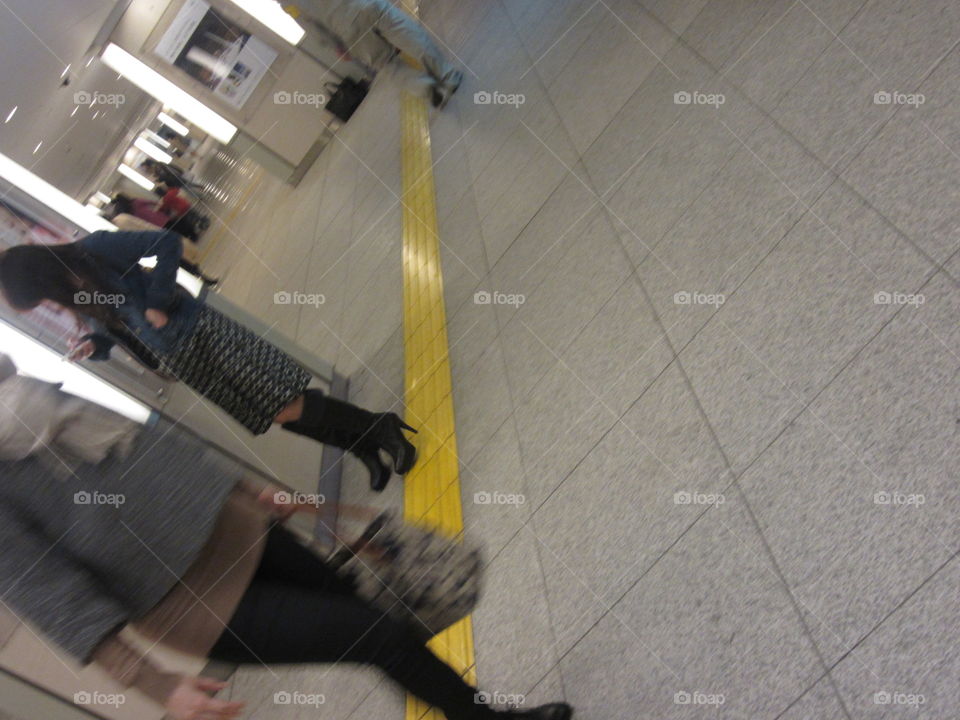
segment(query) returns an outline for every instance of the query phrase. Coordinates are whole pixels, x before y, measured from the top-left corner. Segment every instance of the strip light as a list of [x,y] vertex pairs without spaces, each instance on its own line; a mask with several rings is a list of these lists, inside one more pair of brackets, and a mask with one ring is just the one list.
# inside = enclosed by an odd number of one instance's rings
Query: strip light
[[171,155],[154,145],[146,139],[142,137],[138,137],[134,142],[134,146],[151,158],[163,164],[169,164],[174,159]]
[[31,172],[4,155],[0,154],[0,177],[42,203],[67,220],[89,232],[100,230],[114,230],[115,226]]
[[158,118],[162,123],[182,136],[187,136],[189,133],[189,128],[173,118],[165,112],[160,112]]
[[238,131],[236,126],[129,53],[111,42],[104,51],[102,57],[103,62],[138,87],[199,127],[222,143],[229,143]]
[[171,143],[160,136],[156,133],[149,130],[144,130],[142,135],[152,141],[156,145],[164,149],[170,148]]
[[142,424],[147,422],[152,413],[151,409],[74,363],[64,362],[58,354],[45,345],[14,328],[5,321],[0,321],[0,345],[16,366],[20,373],[49,382],[62,382],[64,391],[100,405]]
[[133,168],[126,164],[121,164],[118,168],[118,172],[126,177],[142,188],[148,191],[153,191],[155,187],[155,183],[143,175]]
[[253,17],[292,45],[297,46],[305,35],[305,31],[290,14],[286,12],[280,4],[274,0],[230,0],[235,5]]

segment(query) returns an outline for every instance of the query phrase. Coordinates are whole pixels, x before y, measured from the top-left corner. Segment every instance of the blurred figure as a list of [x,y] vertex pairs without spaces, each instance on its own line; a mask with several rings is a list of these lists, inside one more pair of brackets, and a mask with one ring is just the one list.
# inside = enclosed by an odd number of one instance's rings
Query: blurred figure
[[419,22],[387,0],[299,0],[294,4],[287,6],[288,12],[304,19],[339,38],[343,49],[367,65],[376,65],[384,55],[375,39],[402,51],[421,63],[429,78],[431,103],[436,107],[443,108],[462,83],[462,72],[451,63]]
[[571,708],[558,704],[527,711],[498,711],[475,701],[476,692],[429,650],[413,628],[369,606],[355,595],[354,587],[276,521],[291,514],[292,506],[280,503],[276,486],[260,489],[245,477],[245,471],[166,421],[144,428],[94,405],[62,393],[56,386],[10,374],[0,384],[4,405],[0,417],[0,570],[1,600],[83,664],[96,663],[125,686],[137,688],[162,705],[173,720],[225,720],[239,716],[244,704],[210,697],[227,683],[169,672],[129,640],[126,626],[148,640],[193,655],[252,665],[344,662],[378,667],[408,691],[442,710],[450,720],[569,720]]
[[[393,412],[375,413],[328,396],[308,387],[312,375],[283,351],[186,292],[175,283],[182,252],[182,238],[173,232],[111,232],[99,231],[76,242],[57,245],[19,245],[0,253],[0,288],[13,309],[28,311],[47,301],[66,309],[94,329],[75,349],[70,359],[107,360],[114,345],[119,343],[143,365],[177,379],[222,408],[254,434],[263,434],[276,422],[288,431],[350,451],[366,466],[372,489],[382,491],[394,472],[403,476],[412,469],[417,459],[417,448],[404,437],[403,429],[414,431]],[[156,266],[148,272],[138,263],[147,257],[156,257]]]
[[[117,193],[112,200],[110,205],[106,206],[102,212],[103,217],[111,221],[119,230],[136,232],[155,231],[164,227],[135,214],[138,202],[122,193]],[[184,269],[199,278],[211,288],[219,283],[219,279],[205,275],[199,265],[199,254],[194,244],[197,240],[179,233],[183,239],[182,246],[182,255],[179,265]],[[157,211],[153,210],[149,202],[141,200],[139,204],[147,203],[146,213],[148,217],[155,217]]]

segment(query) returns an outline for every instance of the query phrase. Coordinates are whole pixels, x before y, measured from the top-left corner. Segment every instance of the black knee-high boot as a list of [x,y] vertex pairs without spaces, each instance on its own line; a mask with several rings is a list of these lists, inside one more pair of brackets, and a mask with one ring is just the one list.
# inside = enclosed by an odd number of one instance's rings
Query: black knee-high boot
[[375,414],[351,404],[325,395],[319,390],[306,390],[304,397],[304,407],[300,420],[282,425],[285,429],[349,451],[362,461],[370,473],[371,488],[378,492],[383,490],[391,476],[391,468],[385,465],[380,458],[380,450],[386,451],[393,461],[393,469],[403,475],[412,468],[416,460],[416,449],[403,435],[401,428],[411,429],[393,413]]

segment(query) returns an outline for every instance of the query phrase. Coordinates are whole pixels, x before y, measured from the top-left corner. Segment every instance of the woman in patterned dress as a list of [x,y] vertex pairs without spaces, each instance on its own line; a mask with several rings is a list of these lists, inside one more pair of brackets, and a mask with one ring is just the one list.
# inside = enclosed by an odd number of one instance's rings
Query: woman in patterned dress
[[[280,349],[190,295],[175,283],[183,242],[175,232],[114,232],[97,231],[73,243],[58,245],[18,245],[0,254],[0,289],[11,307],[25,312],[48,300],[69,310],[94,329],[71,350],[70,359],[107,360],[114,345],[119,344],[146,366],[174,377],[218,405],[255,434],[265,433],[274,422],[288,430],[352,452],[368,468],[372,489],[382,491],[394,471],[404,475],[416,462],[416,449],[404,436],[403,429],[412,430],[394,412],[374,413],[307,388],[311,375]],[[156,256],[157,262],[151,272],[141,268],[140,259]],[[390,457],[390,464],[383,462],[381,450]]]

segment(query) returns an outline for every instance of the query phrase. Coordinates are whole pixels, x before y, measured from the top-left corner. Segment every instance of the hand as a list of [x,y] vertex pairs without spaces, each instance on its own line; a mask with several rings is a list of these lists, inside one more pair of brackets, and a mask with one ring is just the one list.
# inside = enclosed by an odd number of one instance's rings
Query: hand
[[145,312],[145,317],[150,324],[156,329],[160,329],[164,327],[168,324],[169,319],[166,313],[162,311],[154,309],[147,309]]
[[87,340],[77,343],[72,343],[65,359],[71,362],[77,362],[89,358],[96,350],[95,344],[91,340]]
[[223,701],[212,698],[207,694],[223,689],[228,684],[210,678],[185,676],[168,698],[165,704],[169,716],[175,720],[227,720],[238,717],[245,703]]
[[260,493],[257,498],[260,505],[270,511],[273,516],[281,520],[286,520],[296,513],[299,509],[297,505],[287,502],[283,502],[278,499],[278,494],[289,498],[290,494],[278,487],[273,485],[267,485]]

